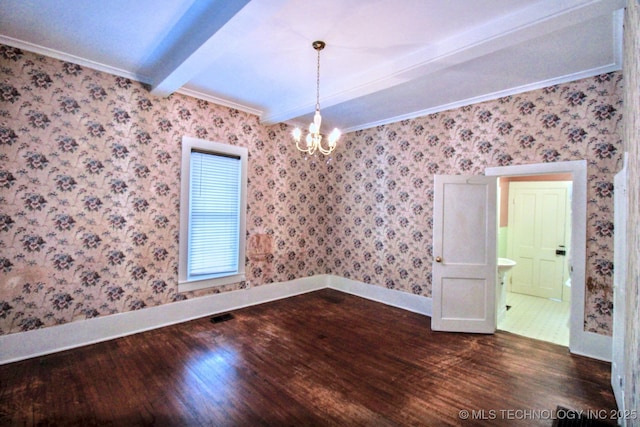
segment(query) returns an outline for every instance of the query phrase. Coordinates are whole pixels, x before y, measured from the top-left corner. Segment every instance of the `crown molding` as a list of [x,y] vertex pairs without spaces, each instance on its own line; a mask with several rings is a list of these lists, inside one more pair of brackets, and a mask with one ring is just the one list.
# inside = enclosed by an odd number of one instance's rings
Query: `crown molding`
[[76,64],[99,71],[141,82],[146,84],[150,83],[148,77],[97,62],[89,60],[35,44],[23,41],[2,35],[0,35],[0,43],[3,44],[59,60]]
[[237,103],[236,102],[213,96],[194,90],[185,88],[181,88],[175,92],[178,93],[195,98],[211,102],[215,104],[229,108],[234,109],[241,111],[260,117],[262,116],[263,112],[262,110]]
[[341,130],[344,134],[357,131],[417,118],[449,110],[509,96],[515,95],[559,84],[561,84],[615,71],[619,71],[622,67],[620,62],[615,62],[604,66],[551,79],[544,80],[483,95],[477,97],[469,98],[416,111],[409,113],[355,126]]

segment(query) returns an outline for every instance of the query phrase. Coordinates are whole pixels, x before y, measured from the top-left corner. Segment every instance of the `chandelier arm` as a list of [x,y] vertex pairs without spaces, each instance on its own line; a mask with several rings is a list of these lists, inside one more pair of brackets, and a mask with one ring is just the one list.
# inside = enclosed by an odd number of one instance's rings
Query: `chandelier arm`
[[333,150],[330,145],[328,148],[326,148],[322,145],[322,141],[320,140],[318,143],[318,149],[322,154],[326,155],[330,154]]
[[300,141],[296,141],[296,147],[299,151],[304,152],[308,152],[308,150],[309,149],[305,148],[300,147]]
[[[296,147],[299,151],[312,155],[314,154],[317,148],[322,147],[318,144],[314,144],[311,146],[304,147],[304,148],[300,146],[299,141],[296,141]],[[319,150],[325,155],[329,153],[325,153],[322,149]]]

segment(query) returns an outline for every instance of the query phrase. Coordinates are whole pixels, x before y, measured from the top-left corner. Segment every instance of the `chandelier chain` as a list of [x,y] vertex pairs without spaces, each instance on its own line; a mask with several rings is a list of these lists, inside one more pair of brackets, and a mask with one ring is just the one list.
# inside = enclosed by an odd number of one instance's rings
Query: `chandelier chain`
[[320,81],[320,50],[322,49],[317,49],[317,68],[316,95],[316,110],[320,109],[319,97]]

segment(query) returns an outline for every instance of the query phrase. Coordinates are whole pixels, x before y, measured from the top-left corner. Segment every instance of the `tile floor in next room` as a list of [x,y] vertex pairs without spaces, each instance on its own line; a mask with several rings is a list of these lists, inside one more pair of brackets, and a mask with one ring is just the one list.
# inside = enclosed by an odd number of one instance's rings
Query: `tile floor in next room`
[[570,302],[542,298],[511,292],[507,292],[506,298],[507,304],[510,308],[506,313],[503,320],[499,322],[498,329],[528,337],[554,343],[565,346],[569,346],[569,336]]

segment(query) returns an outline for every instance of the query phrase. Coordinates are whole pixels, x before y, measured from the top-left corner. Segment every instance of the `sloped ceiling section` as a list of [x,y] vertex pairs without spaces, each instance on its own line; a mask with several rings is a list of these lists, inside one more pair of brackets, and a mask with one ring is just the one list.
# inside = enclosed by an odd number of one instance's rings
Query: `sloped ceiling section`
[[284,122],[303,125],[311,121],[315,103],[316,79],[316,54],[311,45],[314,40],[324,40],[328,46],[321,52],[320,101],[325,129],[336,127],[348,132],[549,85],[621,69],[623,0],[326,0],[315,2],[292,0],[122,0],[80,2],[73,0],[3,0],[0,4],[0,43],[10,45],[148,83],[153,94],[164,96],[179,92],[259,115],[265,124]]

